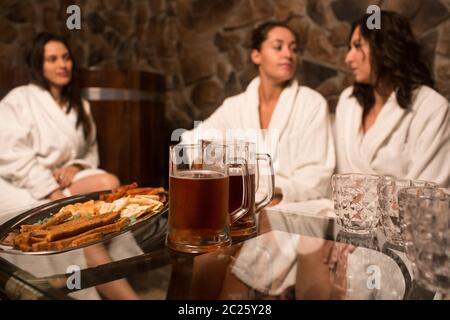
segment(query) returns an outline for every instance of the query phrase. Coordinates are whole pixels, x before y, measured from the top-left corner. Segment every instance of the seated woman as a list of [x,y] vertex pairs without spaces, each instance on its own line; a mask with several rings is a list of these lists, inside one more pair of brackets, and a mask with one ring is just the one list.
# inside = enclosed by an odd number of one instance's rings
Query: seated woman
[[[13,89],[0,103],[0,189],[0,223],[8,217],[2,216],[2,212],[14,211],[46,201],[59,199],[71,195],[115,188],[119,186],[119,181],[115,176],[97,168],[99,163],[96,139],[96,130],[88,102],[81,97],[76,81],[75,62],[68,45],[63,38],[47,33],[42,33],[37,36],[27,57],[27,62],[31,79],[31,84]],[[138,299],[136,294],[124,278],[96,287],[105,297],[113,299]],[[60,261],[45,257],[38,263],[26,264],[26,260],[18,259],[13,255],[4,259],[12,260],[23,268],[38,273],[51,274],[51,270],[61,270],[67,267],[67,261]],[[86,265],[92,267],[109,262],[111,258],[103,245],[96,245],[83,250]],[[89,297],[81,293],[81,298]]]
[[31,79],[30,84],[13,89],[0,103],[0,185],[0,193],[1,213],[19,207],[35,205],[43,201],[54,200],[75,194],[114,188],[120,184],[115,176],[97,168],[99,163],[96,139],[96,130],[88,102],[82,99],[76,81],[74,72],[75,62],[69,47],[62,37],[43,32],[37,36],[27,57],[27,62]]
[[433,89],[434,82],[430,70],[420,57],[420,48],[413,35],[408,21],[397,13],[381,11],[381,29],[368,30],[366,22],[370,15],[365,15],[353,24],[349,49],[345,62],[350,65],[355,79],[354,85],[344,90],[339,99],[336,114],[336,130],[337,166],[338,173],[356,172],[387,175],[399,178],[416,179],[433,181],[445,187],[450,186],[450,114],[448,100]]
[[182,134],[183,142],[197,140],[208,136],[207,132],[218,130],[227,138],[239,136],[241,139],[244,132],[244,137],[257,143],[258,152],[267,153],[272,157],[275,173],[276,201],[293,202],[325,197],[327,193],[330,177],[335,167],[334,146],[326,100],[317,92],[309,88],[299,85],[295,79],[296,70],[298,38],[294,31],[282,22],[266,22],[255,29],[252,35],[251,61],[258,67],[259,76],[252,80],[245,92],[227,99],[212,115],[193,130]]

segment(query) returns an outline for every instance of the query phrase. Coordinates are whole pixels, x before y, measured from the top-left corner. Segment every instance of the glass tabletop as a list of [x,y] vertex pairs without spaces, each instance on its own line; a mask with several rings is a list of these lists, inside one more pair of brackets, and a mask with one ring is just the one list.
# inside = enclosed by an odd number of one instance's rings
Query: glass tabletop
[[381,233],[366,237],[350,236],[340,231],[333,217],[311,214],[294,209],[284,210],[275,208],[262,211],[258,216],[258,235],[222,250],[200,255],[184,254],[171,251],[164,246],[167,227],[167,213],[158,217],[144,227],[125,233],[106,242],[58,254],[40,256],[0,253],[0,289],[11,299],[150,299],[154,300],[175,299],[223,299],[232,300],[261,299],[265,300],[284,299],[433,299],[435,294],[417,286],[412,276],[410,263],[402,250],[385,243]]

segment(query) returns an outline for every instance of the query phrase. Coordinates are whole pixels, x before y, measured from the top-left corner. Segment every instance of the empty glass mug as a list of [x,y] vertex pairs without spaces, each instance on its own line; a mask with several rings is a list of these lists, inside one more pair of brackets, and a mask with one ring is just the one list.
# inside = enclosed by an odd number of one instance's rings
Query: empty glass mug
[[379,197],[378,193],[380,188],[380,184],[383,182],[380,176],[375,175],[352,173],[346,174],[334,174],[332,177],[332,185],[334,206],[337,217],[337,223],[344,232],[361,235],[369,235],[375,231],[380,218],[381,213],[379,207]]
[[227,147],[223,145],[213,144],[206,146],[198,144],[178,145],[170,147],[169,172],[169,211],[168,232],[166,242],[167,246],[173,250],[191,253],[199,253],[212,251],[230,245],[231,241],[229,226],[230,226],[230,219],[238,219],[247,213],[250,207],[246,192],[241,194],[242,203],[240,207],[229,214],[229,168],[239,168],[243,180],[244,192],[248,187],[248,171],[245,159],[236,159],[236,163],[230,164],[227,160]]
[[380,194],[381,222],[381,226],[388,242],[400,247],[404,247],[404,240],[401,232],[400,223],[400,213],[398,199],[398,194],[401,189],[409,187],[438,187],[435,183],[426,181],[416,180],[410,180],[396,179],[392,177],[385,176],[383,178],[384,182],[379,186],[381,187]]
[[405,210],[401,223],[402,227],[405,232],[405,238],[407,246],[407,254],[413,263],[413,267],[414,277],[421,286],[429,290],[447,294],[450,293],[450,257],[449,253],[450,231],[449,227],[450,217],[450,196],[443,188],[429,187],[410,187],[400,191],[401,210]]

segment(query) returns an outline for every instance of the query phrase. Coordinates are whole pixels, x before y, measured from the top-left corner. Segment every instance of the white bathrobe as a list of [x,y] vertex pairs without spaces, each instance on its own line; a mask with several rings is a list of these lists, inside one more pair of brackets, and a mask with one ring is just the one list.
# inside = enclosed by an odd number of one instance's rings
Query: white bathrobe
[[272,157],[275,173],[275,186],[279,188],[283,195],[283,202],[294,202],[323,197],[327,195],[330,177],[335,167],[334,143],[329,118],[327,102],[320,94],[309,88],[298,85],[297,81],[293,81],[281,94],[271,118],[268,129],[261,130],[259,115],[259,98],[258,91],[260,80],[258,76],[250,83],[245,92],[227,99],[213,114],[194,129],[183,134],[183,142],[190,142],[205,138],[217,137],[213,129],[217,129],[228,138],[233,137],[245,138],[257,143],[258,152],[267,153]]
[[413,92],[413,100],[411,111],[402,109],[397,103],[395,92],[390,96],[380,112],[373,126],[364,135],[361,130],[362,116],[363,110],[354,97],[350,97],[352,91],[352,87],[347,88],[341,95],[336,110],[336,127],[337,168],[339,173],[350,172],[356,172],[387,175],[398,178],[415,179],[433,181],[445,187],[450,187],[450,119],[449,102],[442,96],[432,89],[426,86],[422,86]]
[[[0,213],[36,204],[59,186],[52,174],[55,169],[74,164],[79,164],[87,168],[75,174],[74,181],[86,176],[105,172],[97,168],[99,161],[95,133],[95,127],[91,118],[94,130],[87,141],[83,134],[82,126],[75,128],[76,118],[76,113],[74,109],[68,114],[57,104],[48,91],[32,84],[13,89],[0,103],[0,202],[2,207]],[[90,109],[88,103],[84,101],[85,110],[90,114]]]

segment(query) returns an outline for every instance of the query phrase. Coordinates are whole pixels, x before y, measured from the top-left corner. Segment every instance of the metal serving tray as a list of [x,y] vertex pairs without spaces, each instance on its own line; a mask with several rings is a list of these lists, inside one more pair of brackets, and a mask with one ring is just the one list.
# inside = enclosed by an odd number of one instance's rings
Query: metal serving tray
[[9,220],[0,226],[0,253],[4,253],[26,255],[51,255],[78,249],[100,243],[106,242],[124,233],[131,231],[135,231],[145,226],[158,223],[162,216],[167,214],[169,205],[168,206],[168,201],[162,209],[153,215],[145,216],[141,219],[137,220],[123,229],[122,230],[105,235],[102,239],[90,242],[73,247],[67,247],[59,250],[28,252],[24,252],[5,243],[6,237],[11,233],[18,233],[22,224],[33,224],[43,219],[50,217],[51,214],[55,214],[63,207],[70,204],[92,200],[98,200],[101,194],[110,193],[109,189],[108,191],[103,191],[74,196],[50,202],[25,212]]

